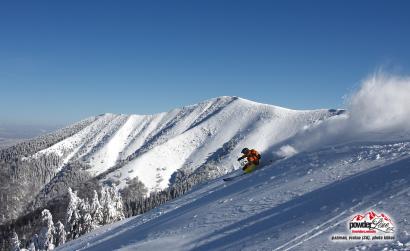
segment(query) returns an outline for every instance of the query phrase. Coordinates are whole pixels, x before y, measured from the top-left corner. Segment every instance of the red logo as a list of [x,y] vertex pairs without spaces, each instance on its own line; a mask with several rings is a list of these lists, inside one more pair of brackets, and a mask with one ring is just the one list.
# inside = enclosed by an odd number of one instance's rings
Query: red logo
[[349,224],[349,228],[352,234],[373,234],[394,233],[394,225],[392,221],[389,216],[383,213],[378,214],[373,211],[371,211],[364,214],[365,215],[359,214],[352,218]]

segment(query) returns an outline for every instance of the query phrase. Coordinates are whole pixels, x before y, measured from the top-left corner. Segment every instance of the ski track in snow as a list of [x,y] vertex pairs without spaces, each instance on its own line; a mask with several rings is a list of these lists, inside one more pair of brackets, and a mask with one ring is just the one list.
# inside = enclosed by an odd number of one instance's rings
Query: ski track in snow
[[[62,247],[64,251],[81,249],[88,250],[150,250],[154,249],[177,250],[342,250],[359,244],[350,242],[346,244],[328,242],[329,235],[334,234],[345,226],[347,219],[356,213],[385,205],[387,200],[390,204],[401,196],[410,196],[409,182],[410,178],[409,164],[410,142],[361,145],[360,144],[346,145],[303,154],[276,163],[227,183],[220,180],[211,181],[197,187],[184,196],[157,208],[143,215],[128,219],[124,223],[102,228]],[[388,211],[397,222],[402,222],[402,212]],[[399,231],[409,230],[408,226],[402,223],[398,227]]]
[[[301,245],[305,242],[310,240],[332,229],[341,224],[346,224],[351,217],[351,213],[356,211],[363,203],[358,203],[357,205],[350,208],[344,211],[339,215],[332,218],[315,228],[311,230],[280,246],[274,249],[276,251],[282,250],[284,251],[291,250]],[[390,200],[407,193],[410,192],[410,188],[401,191],[396,194],[389,197]],[[367,212],[374,209],[377,205],[383,203],[383,200],[381,200],[369,207],[365,210],[360,210]]]

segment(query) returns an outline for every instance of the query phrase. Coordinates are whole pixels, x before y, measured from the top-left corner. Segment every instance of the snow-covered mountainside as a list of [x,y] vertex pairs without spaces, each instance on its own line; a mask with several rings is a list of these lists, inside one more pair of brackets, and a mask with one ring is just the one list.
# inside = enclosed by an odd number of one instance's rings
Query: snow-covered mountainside
[[[393,143],[347,144],[301,154],[228,182],[216,179],[198,187],[186,195],[157,208],[148,213],[106,226],[61,247],[62,250],[256,250],[344,250],[365,244],[350,242],[330,242],[331,235],[348,232],[346,226],[350,218],[361,212],[376,210],[387,213],[394,219],[397,240],[391,243],[373,243],[375,250],[380,250],[385,244],[398,250],[410,250],[409,204],[410,196],[410,141]],[[228,176],[240,173],[236,171]]]
[[[197,174],[203,180],[221,176],[240,167],[236,160],[243,147],[257,148],[263,155],[262,166],[293,151],[285,148],[283,152],[273,153],[269,149],[276,147],[293,136],[316,126],[324,121],[345,115],[343,110],[315,110],[297,111],[271,105],[262,104],[236,97],[223,96],[192,105],[153,115],[138,115],[104,114],[89,118],[60,130],[0,151],[1,179],[4,188],[0,189],[0,223],[4,223],[40,208],[53,208],[52,213],[61,212],[65,205],[60,200],[67,192],[68,186],[78,190],[97,183],[101,185],[116,184],[120,190],[141,181],[146,194],[163,190],[175,183],[178,177]],[[53,200],[58,200],[52,205],[47,205]]]
[[[254,146],[262,151],[265,162],[259,170],[226,182],[218,178],[197,186],[188,193],[147,213],[106,226],[59,247],[60,250],[281,250],[410,250],[410,93],[410,80],[406,78],[376,76],[365,81],[361,88],[350,97],[346,112],[334,117],[328,111],[309,111],[301,112],[257,104],[241,99],[229,99],[228,105],[208,119],[202,119],[192,124],[206,129],[197,130],[193,128],[177,130],[182,135],[199,135],[186,141],[181,135],[164,142],[155,138],[150,146],[137,154],[117,171],[125,175],[130,168],[135,168],[137,176],[143,169],[141,165],[149,166],[153,163],[163,163],[164,171],[141,176],[141,181],[160,173],[166,180],[170,163],[179,168],[197,167],[206,160],[206,152],[218,151],[218,146],[230,139],[236,139],[231,152],[219,162],[220,166],[228,167],[241,146]],[[389,221],[387,226],[394,239],[386,241],[365,240],[353,241],[331,240],[332,236],[349,235],[349,222],[357,219],[357,215],[370,215],[380,214]],[[374,225],[378,231],[387,225],[384,220]],[[276,155],[283,155],[285,159],[268,162]],[[230,177],[240,174],[240,169],[226,175]],[[175,154],[185,156],[184,160],[174,159]],[[200,105],[186,109],[199,109]],[[195,143],[203,146],[195,148]],[[192,118],[184,121],[197,121]],[[164,144],[172,147],[162,148]]]
[[101,182],[114,182],[121,188],[125,187],[129,180],[136,177],[148,188],[148,192],[164,189],[168,186],[172,174],[177,170],[185,170],[194,171],[212,158],[212,154],[222,150],[223,144],[230,143],[230,150],[218,157],[221,175],[235,168],[232,164],[244,146],[256,147],[262,152],[278,143],[287,139],[304,129],[312,126],[341,112],[337,110],[333,111],[324,110],[304,111],[296,111],[274,106],[261,104],[235,97],[220,97],[194,105],[154,115],[125,115],[105,114],[100,116],[91,124],[82,130],[50,147],[40,151],[30,157],[34,159],[53,154],[64,159],[58,171],[63,170],[67,163],[79,161],[90,166],[86,171],[92,176],[102,175]]

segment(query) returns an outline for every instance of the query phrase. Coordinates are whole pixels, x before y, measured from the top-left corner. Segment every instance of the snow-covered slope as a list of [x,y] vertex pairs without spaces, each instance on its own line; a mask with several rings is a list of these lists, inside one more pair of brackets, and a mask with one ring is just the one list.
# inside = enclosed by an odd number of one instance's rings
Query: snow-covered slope
[[[64,250],[213,250],[344,250],[361,244],[352,242],[338,243],[330,241],[330,235],[346,231],[346,225],[351,217],[360,212],[376,210],[388,213],[394,219],[396,226],[396,237],[410,248],[410,227],[408,223],[410,213],[408,209],[410,197],[410,141],[393,143],[348,144],[303,154],[266,167],[258,171],[230,182],[225,182],[219,179],[204,184],[182,197],[142,215],[102,228],[61,247]],[[387,245],[401,246],[397,241]],[[375,244],[379,248],[385,243]]]
[[[212,118],[199,123],[208,129],[217,124],[219,129],[207,131],[207,138],[193,128],[180,131],[179,135],[198,135],[197,141],[208,147],[212,146],[212,138],[224,138],[219,144],[234,136],[234,131],[240,129],[243,137],[237,137],[241,143],[234,146],[236,153],[240,146],[249,145],[260,147],[267,159],[276,154],[282,154],[287,158],[271,163],[265,162],[261,169],[228,182],[218,178],[196,187],[187,194],[145,214],[106,226],[58,248],[62,250],[304,250],[410,250],[410,98],[410,79],[377,75],[366,80],[358,91],[351,96],[347,105],[348,111],[340,116],[327,116],[325,111],[298,112],[270,106],[260,105],[244,100],[234,100],[213,116],[219,123],[211,123]],[[381,212],[391,217],[394,228],[394,241],[331,241],[332,235],[348,234],[348,222],[358,214],[364,214],[371,211]],[[191,148],[196,143],[177,136],[161,144],[154,144],[150,151],[145,151],[122,168],[137,168],[145,163],[150,164],[148,156],[161,156],[157,163],[163,163],[167,169],[170,162],[161,158],[172,156],[176,153],[184,156],[184,161],[172,159],[177,167],[184,168],[184,162],[190,159],[191,166],[199,166],[203,160],[200,150]],[[224,167],[235,160],[229,155],[220,162]],[[237,175],[242,172],[238,170],[225,176]],[[169,149],[161,148],[168,143]]]
[[[228,141],[232,147],[229,152],[219,157],[218,164],[222,175],[240,166],[232,164],[244,146],[254,147],[262,152],[291,137],[302,130],[313,126],[341,112],[339,111],[318,110],[310,111],[296,111],[270,105],[266,105],[235,97],[219,97],[194,105],[172,110],[169,112],[152,115],[125,115],[105,114],[100,116],[91,124],[76,134],[54,145],[35,154],[31,158],[38,158],[42,155],[56,154],[64,159],[61,169],[68,163],[78,161],[88,164],[90,168],[86,170],[93,176],[104,174],[102,182],[114,182],[122,189],[130,179],[137,177],[148,189],[148,193],[168,187],[171,176],[176,170],[183,170],[194,171],[204,163]],[[265,160],[269,160],[269,155],[266,155]]]

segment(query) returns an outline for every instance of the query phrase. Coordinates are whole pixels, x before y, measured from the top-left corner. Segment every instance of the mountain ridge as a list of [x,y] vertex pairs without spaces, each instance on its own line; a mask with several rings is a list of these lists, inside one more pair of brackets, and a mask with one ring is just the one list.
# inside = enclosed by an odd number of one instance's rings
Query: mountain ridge
[[[262,104],[236,97],[231,97],[223,96],[181,108],[173,109],[168,112],[151,115],[128,115],[107,113],[99,116],[102,119],[107,119],[107,124],[101,129],[101,133],[93,136],[93,138],[74,149],[72,154],[67,156],[64,162],[66,162],[70,159],[77,159],[85,162],[91,164],[90,172],[94,175],[100,174],[114,166],[120,161],[128,161],[133,162],[137,159],[158,147],[171,141],[176,141],[183,136],[179,135],[189,134],[197,127],[201,127],[208,138],[219,130],[215,125],[207,122],[215,117],[219,117],[219,121],[224,121],[230,112],[240,114],[237,110],[241,107],[241,112],[249,112],[253,118],[246,118],[251,121],[267,119],[274,116],[278,117],[289,116],[298,113],[302,114],[311,112],[323,114],[316,114],[314,119],[322,119],[328,111],[326,110],[304,111],[297,111],[275,106]],[[200,132],[194,132],[188,138],[184,144],[186,149],[192,142],[194,149],[201,147],[205,144],[201,138]],[[68,142],[63,146],[55,146],[39,153],[38,154],[55,152],[61,156],[64,155],[59,149],[61,148],[66,149],[72,147],[72,143]],[[252,115],[252,109],[259,109],[263,111],[255,115]],[[180,163],[177,168],[169,171],[172,172],[184,166],[184,163]],[[246,120],[244,125],[239,130],[250,126]],[[191,154],[200,154],[191,152],[186,155],[188,159]],[[172,158],[171,153],[164,158]],[[222,112],[226,113],[222,116],[218,115]],[[209,126],[201,126],[205,122]],[[225,142],[219,142],[218,146],[223,144]],[[167,173],[167,178],[169,178],[171,173]],[[164,183],[161,188],[166,188]],[[123,181],[119,184],[123,187]],[[174,153],[182,155],[181,150],[179,153]],[[123,171],[121,175],[126,175]],[[211,153],[208,150],[206,154]],[[111,174],[110,178],[114,178]]]
[[[120,114],[106,113],[90,117],[52,133],[18,144],[15,149],[30,142],[31,145],[46,141],[45,147],[35,148],[23,154],[16,150],[16,161],[25,162],[27,167],[33,163],[51,158],[59,165],[44,167],[44,172],[49,173],[42,184],[30,177],[29,179],[41,186],[41,190],[23,191],[17,196],[26,198],[35,197],[35,201],[21,202],[30,205],[29,211],[45,205],[48,201],[65,193],[63,186],[77,186],[76,181],[68,182],[59,176],[66,175],[65,167],[75,164],[84,177],[97,178],[101,184],[115,183],[123,189],[131,179],[138,178],[148,189],[147,194],[167,188],[172,183],[172,176],[178,169],[193,173],[198,168],[204,171],[204,165],[212,165],[216,166],[220,176],[240,166],[230,164],[244,145],[251,145],[262,151],[283,140],[290,137],[300,130],[333,116],[340,110],[329,111],[324,109],[299,111],[272,105],[264,104],[233,96],[221,96],[194,104],[151,115]],[[56,141],[49,141],[65,129],[72,132]],[[9,148],[2,151],[3,155],[14,148]],[[267,152],[265,160],[272,154]],[[274,139],[266,140],[271,134]],[[52,179],[55,175],[60,179]],[[261,137],[262,133],[268,136]],[[222,149],[223,145],[228,151]]]

